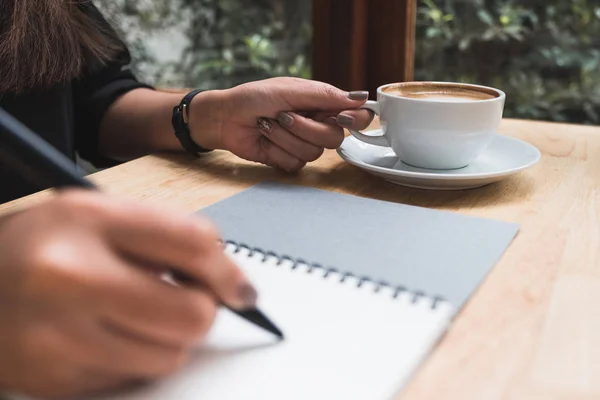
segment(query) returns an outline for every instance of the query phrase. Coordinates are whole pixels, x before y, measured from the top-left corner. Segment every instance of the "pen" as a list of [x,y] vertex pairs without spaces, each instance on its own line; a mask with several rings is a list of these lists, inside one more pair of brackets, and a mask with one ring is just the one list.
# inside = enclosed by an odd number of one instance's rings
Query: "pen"
[[[0,109],[0,156],[4,164],[15,170],[26,180],[40,189],[50,186],[55,188],[72,187],[77,187],[97,190],[96,186],[77,173],[76,165],[72,161],[1,108]],[[235,314],[275,335],[282,340],[284,335],[259,309],[235,310],[223,305]],[[183,283],[196,283],[193,279],[178,271],[173,271],[173,277]]]

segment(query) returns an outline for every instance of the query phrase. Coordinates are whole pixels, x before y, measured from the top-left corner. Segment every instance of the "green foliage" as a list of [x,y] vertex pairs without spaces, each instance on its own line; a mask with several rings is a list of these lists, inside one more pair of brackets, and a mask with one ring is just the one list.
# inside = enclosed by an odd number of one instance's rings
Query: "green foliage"
[[191,40],[181,67],[187,77],[186,81],[190,86],[197,82],[203,82],[204,87],[229,87],[244,82],[276,76],[288,75],[310,77],[310,51],[311,33],[309,15],[311,2],[291,0],[256,0],[251,3],[241,0],[182,0],[193,22],[186,32]]
[[[240,0],[98,0],[98,4],[127,39],[133,48],[136,71],[159,86],[202,87],[207,89],[231,87],[244,82],[276,76],[295,76],[310,78],[310,52],[311,44],[310,1],[302,0],[255,0],[251,2]],[[145,43],[150,35],[159,36],[168,32],[168,28],[175,26],[187,38],[182,58],[174,61],[165,61],[141,44]],[[119,10],[123,11],[123,16],[119,17]]]
[[507,95],[506,116],[512,117],[596,124],[600,122],[600,4],[596,0],[423,0],[419,3],[417,36],[416,80],[448,80],[492,85],[505,91]]
[[[470,82],[494,86],[507,92],[506,116],[511,117],[600,124],[600,2],[596,0],[419,0],[418,10],[415,79]],[[161,86],[224,88],[248,81],[283,75],[310,77],[311,27],[310,0],[117,0],[96,0],[118,26],[132,48],[135,60],[134,67],[143,78]],[[147,45],[150,38],[163,37],[174,29],[179,30],[186,40],[183,46],[183,56],[173,60],[165,60]]]

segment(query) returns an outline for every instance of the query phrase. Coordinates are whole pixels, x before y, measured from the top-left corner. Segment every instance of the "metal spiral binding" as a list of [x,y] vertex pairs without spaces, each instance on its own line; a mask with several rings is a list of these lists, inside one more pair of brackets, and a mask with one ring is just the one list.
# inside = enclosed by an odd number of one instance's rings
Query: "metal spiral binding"
[[426,299],[431,300],[431,309],[437,309],[440,304],[446,302],[445,298],[438,296],[432,296],[420,291],[412,291],[403,286],[394,286],[384,281],[374,281],[367,277],[358,277],[350,273],[344,273],[335,268],[328,268],[316,263],[310,263],[302,259],[295,259],[286,255],[282,255],[256,247],[252,247],[245,244],[236,242],[231,240],[221,241],[222,248],[227,251],[236,254],[244,250],[248,253],[248,257],[254,257],[258,254],[262,256],[262,262],[264,263],[272,259],[276,260],[275,266],[281,266],[285,264],[291,265],[291,269],[294,270],[303,268],[305,272],[311,274],[317,271],[321,272],[323,278],[327,278],[331,275],[338,275],[340,278],[339,282],[344,283],[353,279],[358,287],[371,286],[373,290],[377,293],[386,289],[391,293],[393,298],[397,298],[402,295],[407,295],[411,296],[410,302],[415,304]]

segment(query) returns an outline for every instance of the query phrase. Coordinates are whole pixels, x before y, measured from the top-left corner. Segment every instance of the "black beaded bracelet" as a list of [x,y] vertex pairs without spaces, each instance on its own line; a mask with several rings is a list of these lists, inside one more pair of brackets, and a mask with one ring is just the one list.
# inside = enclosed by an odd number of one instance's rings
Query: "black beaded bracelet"
[[192,100],[195,96],[204,91],[201,89],[196,89],[187,94],[182,100],[179,105],[175,106],[173,110],[172,120],[172,124],[175,131],[175,135],[178,139],[185,150],[189,153],[197,157],[198,157],[198,153],[204,153],[212,151],[199,146],[191,137],[188,123],[189,119],[190,105]]

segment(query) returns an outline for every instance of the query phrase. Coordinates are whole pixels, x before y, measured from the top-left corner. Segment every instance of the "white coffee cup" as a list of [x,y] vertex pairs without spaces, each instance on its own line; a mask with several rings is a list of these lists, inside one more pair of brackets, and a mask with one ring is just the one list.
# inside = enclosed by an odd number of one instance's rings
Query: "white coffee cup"
[[389,84],[379,87],[377,91],[377,101],[368,101],[362,108],[369,109],[379,116],[383,135],[369,135],[356,131],[349,130],[353,136],[362,141],[374,145],[392,148],[401,161],[411,166],[428,169],[456,169],[465,167],[483,152],[497,131],[502,118],[506,94],[500,90],[479,85],[445,82],[405,82]]

